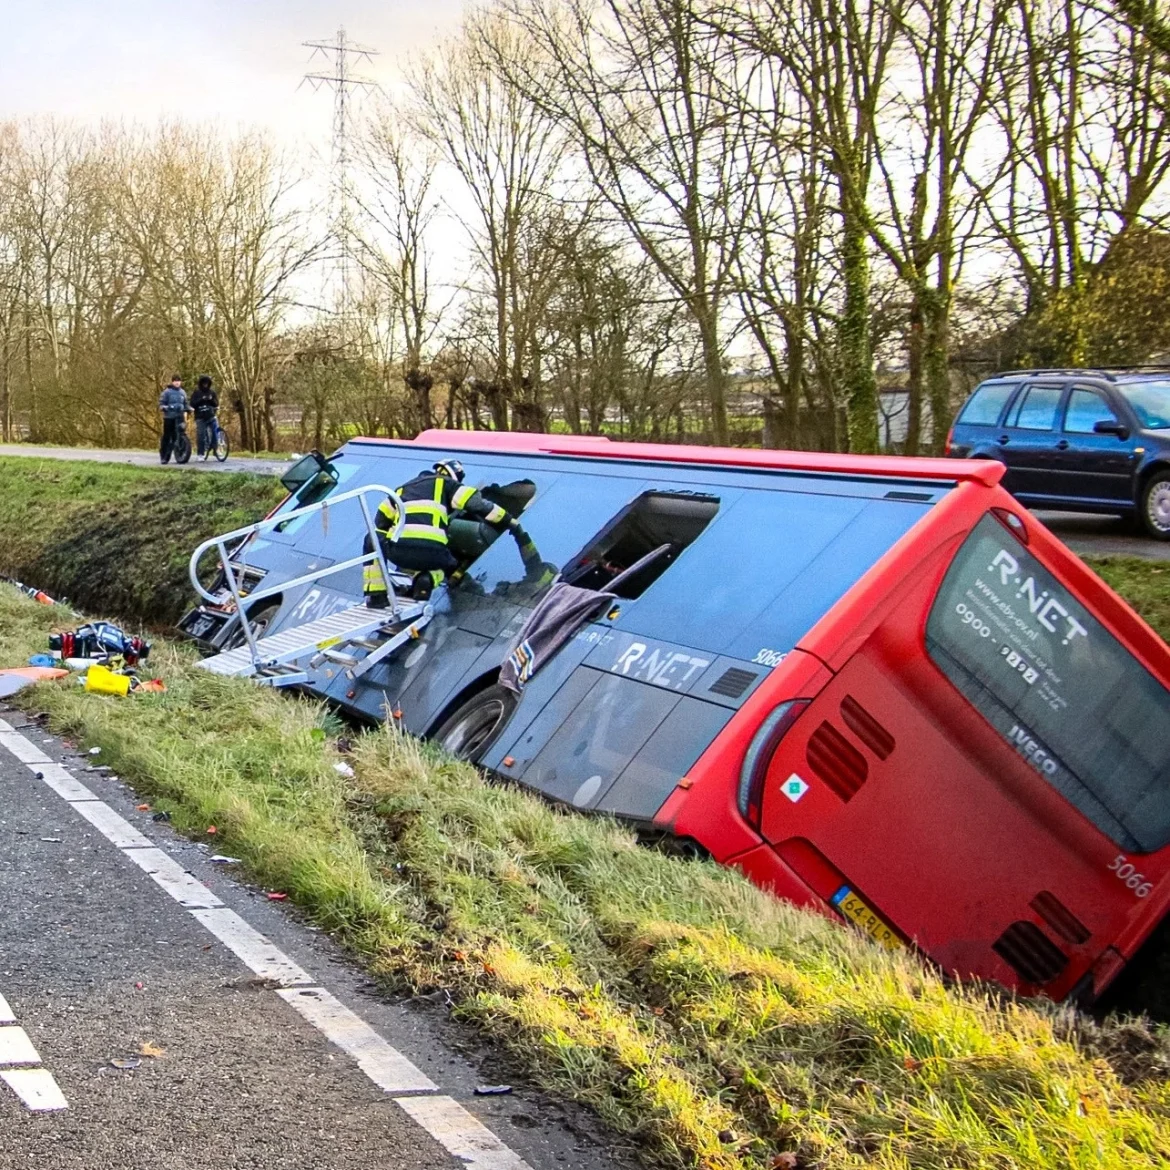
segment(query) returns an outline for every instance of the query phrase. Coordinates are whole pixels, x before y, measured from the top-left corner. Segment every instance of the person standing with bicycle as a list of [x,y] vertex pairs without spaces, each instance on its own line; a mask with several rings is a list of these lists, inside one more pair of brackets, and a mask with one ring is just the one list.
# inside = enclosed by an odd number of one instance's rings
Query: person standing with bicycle
[[217,449],[217,423],[218,397],[213,387],[211,376],[201,375],[198,380],[197,388],[191,399],[196,424],[197,438],[197,453],[205,462]]
[[169,463],[172,452],[176,453],[176,460],[181,462],[182,439],[185,433],[184,423],[186,414],[190,413],[190,408],[180,375],[176,374],[160,394],[159,407],[163,420],[163,427],[160,445],[160,459],[163,464]]

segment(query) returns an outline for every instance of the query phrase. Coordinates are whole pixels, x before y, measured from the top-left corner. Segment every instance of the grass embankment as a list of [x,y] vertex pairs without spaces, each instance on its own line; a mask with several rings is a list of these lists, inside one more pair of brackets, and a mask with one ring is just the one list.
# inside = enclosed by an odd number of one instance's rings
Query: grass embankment
[[1144,618],[1164,640],[1170,642],[1170,562],[1152,561],[1135,557],[1111,556],[1107,557],[1085,557],[1086,562]]
[[[943,985],[909,957],[887,956],[832,922],[789,908],[714,865],[681,862],[638,847],[629,834],[609,823],[560,812],[515,790],[484,785],[475,772],[389,730],[355,739],[352,781],[336,774],[338,725],[319,706],[194,669],[189,651],[163,642],[150,664],[167,679],[168,693],[119,699],[86,694],[71,681],[24,693],[27,704],[48,712],[53,728],[103,748],[103,757],[191,835],[218,826],[217,847],[242,858],[256,881],[287,891],[318,923],[334,931],[373,971],[397,985],[450,988],[461,1014],[507,1044],[537,1080],[588,1104],[659,1164],[735,1170],[798,1166],[1010,1170],[1162,1166],[1170,1159],[1170,1091],[1155,1047],[1144,1033],[1100,1032],[1059,1013]],[[0,661],[22,661],[61,615],[0,586]],[[1134,1050],[1147,1050],[1119,1073],[1094,1052]]]
[[0,457],[0,573],[28,582],[83,609],[113,613],[122,618],[162,625],[176,621],[190,604],[191,592],[186,562],[193,548],[206,537],[253,522],[272,508],[285,494],[277,479],[239,473],[203,474],[81,462],[39,460],[23,457]]

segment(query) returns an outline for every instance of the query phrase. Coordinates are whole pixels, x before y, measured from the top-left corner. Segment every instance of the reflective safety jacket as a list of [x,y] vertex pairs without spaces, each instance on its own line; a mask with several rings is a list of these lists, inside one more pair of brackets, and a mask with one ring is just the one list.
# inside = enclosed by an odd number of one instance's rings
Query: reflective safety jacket
[[[460,485],[454,480],[434,472],[424,472],[397,490],[405,506],[404,525],[396,543],[403,546],[423,547],[446,546],[448,539],[448,524],[452,515],[459,513],[494,524],[503,523],[508,517],[506,510],[482,497],[474,488]],[[387,539],[397,523],[396,510],[388,499],[379,507],[375,520],[375,529]]]

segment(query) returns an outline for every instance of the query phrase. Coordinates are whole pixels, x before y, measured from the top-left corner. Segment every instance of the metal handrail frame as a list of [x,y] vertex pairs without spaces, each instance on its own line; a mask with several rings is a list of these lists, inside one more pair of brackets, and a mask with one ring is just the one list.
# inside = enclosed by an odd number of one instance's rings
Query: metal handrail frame
[[[387,587],[390,603],[388,621],[397,616],[399,605],[379,534],[366,497],[372,494],[387,498],[396,511],[396,523],[386,539],[391,542],[398,538],[405,520],[405,507],[397,492],[382,485],[365,486],[283,513],[279,512],[253,524],[217,536],[203,542],[193,551],[189,563],[189,576],[197,595],[215,604],[221,599],[208,591],[198,579],[198,563],[212,547],[218,550],[221,568],[234,603],[256,669],[264,665],[245,608],[245,600],[250,608],[257,602],[332,574],[377,560]],[[298,518],[320,512],[354,498],[358,499],[372,546],[372,551],[248,594],[242,593],[226,547],[228,543],[249,538]]]

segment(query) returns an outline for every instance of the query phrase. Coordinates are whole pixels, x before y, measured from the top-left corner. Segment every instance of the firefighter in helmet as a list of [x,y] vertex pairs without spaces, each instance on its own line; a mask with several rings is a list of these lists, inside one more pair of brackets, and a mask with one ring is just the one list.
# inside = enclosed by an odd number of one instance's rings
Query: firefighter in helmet
[[[397,494],[403,501],[405,513],[403,526],[397,540],[389,540],[398,518],[395,507],[388,498],[378,509],[375,524],[386,560],[414,576],[410,595],[417,600],[425,600],[459,564],[448,545],[448,523],[458,513],[518,533],[520,524],[503,508],[490,502],[471,487],[463,486],[464,468],[458,460],[446,457],[399,488]],[[378,560],[366,563],[364,574],[364,591],[367,607],[382,608],[388,606],[388,589]],[[374,551],[368,535],[363,549],[367,553]]]

